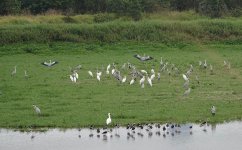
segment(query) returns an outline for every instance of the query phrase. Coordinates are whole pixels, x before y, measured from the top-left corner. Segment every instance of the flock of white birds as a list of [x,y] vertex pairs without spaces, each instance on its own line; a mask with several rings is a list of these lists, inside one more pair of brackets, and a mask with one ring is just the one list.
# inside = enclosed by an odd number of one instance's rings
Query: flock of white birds
[[[139,80],[139,85],[143,88],[145,87],[145,83],[147,80],[147,84],[151,87],[153,86],[153,82],[156,78],[158,82],[159,81],[161,77],[161,73],[166,72],[170,77],[172,73],[173,74],[177,76],[181,75],[180,71],[175,65],[168,62],[163,61],[162,56],[159,63],[159,68],[156,72],[153,67],[150,71],[148,71],[143,69],[141,70],[137,69],[136,66],[128,62],[129,63],[124,63],[119,71],[118,67],[114,62],[112,65],[108,64],[105,71],[106,75],[111,75],[118,81],[122,84],[129,82],[129,85],[133,85],[136,81],[137,80]],[[183,94],[183,96],[187,96],[191,93],[191,89],[189,85],[190,81],[190,78],[194,69],[193,65],[191,64],[189,68],[186,72],[182,74],[182,78],[184,79],[184,83],[183,86],[185,90]],[[71,72],[71,74],[69,75],[71,82],[76,83],[79,77],[78,72],[82,67],[81,65],[76,66],[74,69],[70,68]],[[198,65],[200,69],[209,69],[211,75],[212,73],[213,75],[213,68],[212,64],[208,64],[206,60],[202,61],[198,61]],[[90,69],[87,73],[92,78],[96,77],[97,81],[101,81],[104,70],[100,71],[97,68],[96,73],[95,77],[94,74]],[[153,59],[153,57],[147,56],[134,55],[134,57],[138,59],[142,62],[148,61]],[[50,60],[49,62],[45,62],[41,63],[43,65],[48,67],[52,67],[58,63],[57,61],[52,61]],[[121,72],[120,70],[129,70],[130,71],[129,75],[131,80],[127,82],[127,76],[125,75],[121,76]],[[231,67],[230,62],[224,61],[223,65],[228,69],[232,68]],[[40,109],[37,106],[33,105],[34,108],[36,113],[39,114],[41,113]],[[17,66],[15,66],[14,69],[11,74],[13,77],[17,72]],[[106,122],[107,125],[111,123],[111,122],[110,112],[108,115],[109,117]],[[215,114],[216,107],[215,109],[214,105],[211,109],[211,112]],[[198,75],[195,76],[196,81],[198,84],[200,83]],[[26,70],[25,69],[24,74],[25,78],[28,78],[28,75]]]

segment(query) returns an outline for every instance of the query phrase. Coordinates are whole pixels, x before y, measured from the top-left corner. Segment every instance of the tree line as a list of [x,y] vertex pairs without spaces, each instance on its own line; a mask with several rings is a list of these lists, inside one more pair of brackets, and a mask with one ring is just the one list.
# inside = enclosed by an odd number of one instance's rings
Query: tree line
[[51,10],[59,11],[65,14],[72,14],[95,13],[115,13],[119,15],[127,15],[132,17],[135,19],[139,19],[142,12],[155,12],[160,10],[164,8],[172,10],[182,11],[187,10],[194,10],[199,13],[205,15],[212,17],[220,17],[226,14],[229,14],[233,16],[240,16],[242,13],[241,9],[242,7],[242,0],[0,0],[0,15],[12,15],[28,13],[34,14],[40,14],[45,13]]

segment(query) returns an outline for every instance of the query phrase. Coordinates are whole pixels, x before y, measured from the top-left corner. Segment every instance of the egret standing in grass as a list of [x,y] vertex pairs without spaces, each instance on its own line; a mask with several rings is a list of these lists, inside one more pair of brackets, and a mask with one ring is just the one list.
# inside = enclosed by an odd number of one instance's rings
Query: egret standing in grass
[[89,69],[88,73],[92,78],[93,76],[93,74]]
[[35,105],[31,105],[33,106],[35,111],[38,116],[39,114],[40,116],[41,112],[40,108]]
[[106,74],[109,74],[109,70],[111,66],[110,64],[109,64],[106,69]]
[[25,73],[24,77],[27,79],[29,77],[26,70],[23,72]]
[[191,88],[189,88],[184,92],[183,96],[188,96],[190,94],[191,90]]
[[126,81],[126,76],[124,76],[122,80],[122,83],[125,83]]
[[108,118],[106,120],[106,125],[112,124],[111,123],[111,116],[109,112],[108,114]]
[[214,117],[216,112],[216,107],[214,106],[212,106],[211,109],[211,113]]
[[135,79],[133,77],[131,81],[130,80],[130,85],[134,84]]
[[16,69],[17,66],[15,66],[14,69],[11,74],[13,77],[15,75],[17,70]]

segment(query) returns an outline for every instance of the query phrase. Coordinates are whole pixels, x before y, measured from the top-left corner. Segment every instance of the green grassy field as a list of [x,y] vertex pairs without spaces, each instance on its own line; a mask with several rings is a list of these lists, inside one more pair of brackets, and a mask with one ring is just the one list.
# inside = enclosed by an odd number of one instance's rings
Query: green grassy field
[[[97,126],[105,125],[105,121],[107,117],[107,113],[111,112],[113,124],[117,123],[121,124],[145,122],[199,122],[203,120],[207,120],[214,123],[232,120],[237,120],[242,118],[242,51],[242,45],[210,44],[167,44],[142,42],[123,42],[112,44],[107,44],[54,42],[47,44],[39,44],[31,43],[4,45],[0,47],[0,127],[11,127],[15,128],[28,127],[78,127],[87,126],[93,124]],[[153,87],[149,87],[147,83],[143,90],[137,82],[132,86],[128,83],[122,84],[118,82],[111,76],[107,76],[104,70],[100,83],[94,78],[89,77],[87,71],[91,69],[95,74],[97,66],[100,70],[103,65],[105,69],[108,64],[115,62],[119,68],[125,63],[129,62],[135,65],[139,69],[144,69],[150,72],[151,67],[154,66],[156,73],[159,67],[160,57],[163,57],[163,60],[175,65],[180,71],[179,75],[175,76],[173,72],[170,78],[166,71],[161,74],[161,81],[154,80]],[[184,90],[182,86],[184,82],[182,76],[189,68],[191,63],[195,67],[191,77],[191,94],[186,97],[183,96]],[[79,72],[79,79],[76,84],[72,83],[69,78],[70,72],[69,66],[73,67],[80,64],[84,67]],[[143,53],[153,56],[155,59],[144,64],[135,59],[133,55],[137,53],[143,55]],[[199,69],[198,60],[205,60],[214,67],[214,75],[210,74],[209,70]],[[59,61],[59,64],[50,68],[42,66],[40,63],[50,59]],[[43,114],[38,117],[33,111],[32,104],[39,106]],[[210,113],[210,108],[213,104],[217,107],[217,114],[213,117]],[[231,69],[229,70],[223,67],[223,60],[231,62]],[[131,78],[128,76],[129,70],[121,70],[121,75],[127,75],[129,82]],[[11,72],[17,64],[17,74],[11,77]],[[24,79],[24,70],[28,71],[29,79]],[[199,75],[200,85],[195,80],[195,75]]]

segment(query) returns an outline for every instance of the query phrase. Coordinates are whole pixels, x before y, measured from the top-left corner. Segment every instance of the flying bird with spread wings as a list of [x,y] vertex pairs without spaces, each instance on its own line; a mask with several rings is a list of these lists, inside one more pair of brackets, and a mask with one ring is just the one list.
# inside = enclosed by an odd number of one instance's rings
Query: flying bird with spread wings
[[45,62],[47,61],[40,63],[43,65],[49,67],[53,66],[58,63],[57,61],[53,61],[52,63],[51,59],[49,62]]
[[139,56],[141,55],[137,54],[133,56],[141,61],[146,61],[154,59],[152,58],[154,57],[148,56],[143,55],[145,56]]

